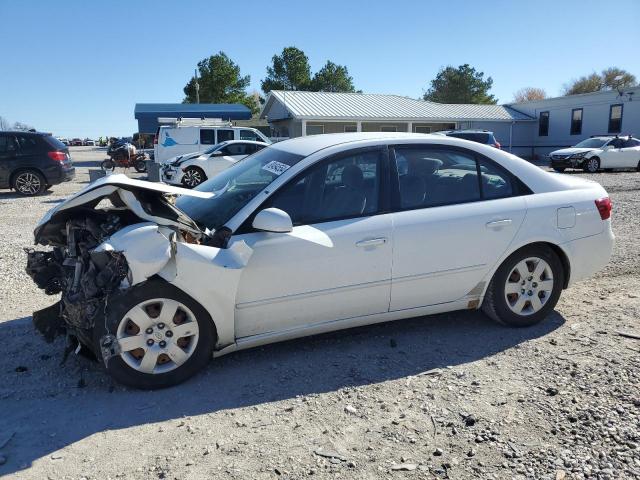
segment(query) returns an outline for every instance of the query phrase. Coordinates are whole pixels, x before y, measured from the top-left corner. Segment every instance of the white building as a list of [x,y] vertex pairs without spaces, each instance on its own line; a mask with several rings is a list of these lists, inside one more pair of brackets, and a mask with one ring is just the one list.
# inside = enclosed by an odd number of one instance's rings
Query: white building
[[493,131],[504,149],[526,158],[541,157],[558,148],[570,146],[591,135],[623,133],[640,133],[640,88],[632,88],[620,93],[616,91],[601,92],[506,105],[440,104],[395,95],[291,91],[272,91],[268,95],[260,117],[268,120],[274,137],[294,137],[313,134],[358,131],[395,131],[425,133],[457,128],[473,128]]

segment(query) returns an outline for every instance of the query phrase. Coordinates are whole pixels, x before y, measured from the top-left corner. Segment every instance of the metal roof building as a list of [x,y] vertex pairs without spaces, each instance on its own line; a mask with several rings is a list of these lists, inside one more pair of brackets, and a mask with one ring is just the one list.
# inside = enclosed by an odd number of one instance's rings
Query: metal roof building
[[313,134],[365,131],[390,131],[424,133],[457,128],[473,128],[493,130],[506,146],[510,146],[515,138],[526,125],[532,125],[536,118],[511,107],[499,105],[453,104],[443,104],[419,100],[396,95],[351,93],[290,91],[271,91],[268,95],[259,117],[268,119],[274,137],[294,137]]
[[138,120],[138,132],[143,133],[154,134],[159,126],[158,119],[163,117],[176,118],[216,118],[224,120],[247,120],[251,118],[251,112],[249,108],[241,104],[140,104],[135,104],[134,115],[135,119]]

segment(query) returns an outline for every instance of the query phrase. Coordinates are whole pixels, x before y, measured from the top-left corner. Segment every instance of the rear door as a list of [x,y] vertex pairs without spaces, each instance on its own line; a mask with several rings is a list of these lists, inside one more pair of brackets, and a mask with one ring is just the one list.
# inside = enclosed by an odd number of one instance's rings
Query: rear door
[[[456,301],[481,290],[476,287],[511,243],[525,216],[526,206],[520,183],[507,172],[489,160],[478,156],[473,151],[446,146],[426,145],[394,148],[392,158],[392,194],[396,189],[394,201],[391,311],[408,309]],[[398,174],[394,182],[394,163]]]
[[624,141],[621,148],[621,153],[623,157],[624,167],[627,168],[635,168],[640,166],[640,141],[634,138],[630,137]]

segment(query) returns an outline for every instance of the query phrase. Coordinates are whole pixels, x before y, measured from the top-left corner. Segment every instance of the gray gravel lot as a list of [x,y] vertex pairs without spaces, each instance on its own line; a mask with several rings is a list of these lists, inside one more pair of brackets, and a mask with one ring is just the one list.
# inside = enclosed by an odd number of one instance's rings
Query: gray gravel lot
[[613,222],[617,239],[611,263],[600,274],[565,291],[555,313],[544,323],[528,329],[508,329],[493,324],[478,312],[460,312],[362,328],[240,352],[212,361],[207,371],[181,386],[159,392],[138,392],[112,383],[98,364],[73,355],[61,366],[63,340],[48,344],[34,334],[29,320],[32,311],[53,303],[24,274],[25,248],[31,246],[33,227],[47,210],[88,182],[87,169],[106,157],[100,148],[71,148],[78,170],[76,181],[54,187],[46,196],[24,199],[6,190],[0,193],[0,475],[11,478],[92,479],[178,479],[421,478],[640,479],[640,340],[618,335],[619,331],[640,333],[640,172],[588,174],[570,173],[598,180],[609,192],[614,203]]

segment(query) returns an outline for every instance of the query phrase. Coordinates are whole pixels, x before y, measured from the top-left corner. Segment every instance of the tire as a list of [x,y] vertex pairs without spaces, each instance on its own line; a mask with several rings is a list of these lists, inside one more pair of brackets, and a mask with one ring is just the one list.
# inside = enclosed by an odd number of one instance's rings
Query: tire
[[43,175],[39,172],[35,170],[22,170],[13,175],[11,184],[13,189],[19,194],[23,196],[36,196],[42,194],[46,188],[46,181]]
[[[93,332],[96,351],[100,352],[100,342],[104,335],[109,334],[118,338],[122,351],[110,357],[106,363],[107,372],[118,382],[127,386],[142,389],[156,389],[170,387],[183,382],[204,368],[211,359],[216,339],[215,329],[211,317],[203,307],[184,292],[161,279],[153,278],[124,292],[109,300],[105,323],[97,322]],[[171,333],[179,330],[192,335],[180,337]],[[149,354],[149,362],[143,362]]]
[[114,161],[110,159],[105,159],[101,164],[101,169],[106,172],[107,171],[113,171],[115,168],[115,163]]
[[636,169],[639,173],[640,171],[640,161],[639,161],[637,166]]
[[592,157],[584,161],[583,166],[584,164],[584,171],[590,173],[597,173],[600,168],[600,161],[598,157]]
[[183,185],[187,188],[193,188],[197,186],[207,180],[207,178],[204,172],[200,167],[190,166],[185,170],[181,181]]
[[136,160],[134,163],[134,168],[138,173],[142,173],[146,172],[146,165],[144,160]]
[[559,173],[563,173],[566,169],[565,167],[553,167],[553,170]]
[[[562,263],[555,252],[548,247],[541,245],[531,245],[520,249],[508,257],[497,270],[488,287],[482,306],[484,313],[494,320],[504,325],[515,327],[525,327],[533,325],[543,320],[553,310],[557,303],[563,287],[565,275]],[[527,277],[519,275],[520,270],[525,271],[522,267],[526,267],[528,271],[524,275],[531,274]],[[543,270],[539,275],[535,267],[539,267]]]

